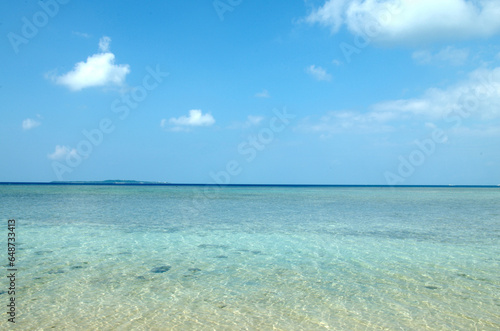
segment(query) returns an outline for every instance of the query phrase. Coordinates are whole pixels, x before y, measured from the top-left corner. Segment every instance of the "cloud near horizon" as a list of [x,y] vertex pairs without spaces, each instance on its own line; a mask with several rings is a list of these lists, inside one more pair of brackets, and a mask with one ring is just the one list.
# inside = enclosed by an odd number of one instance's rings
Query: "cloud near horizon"
[[376,43],[387,45],[421,45],[439,41],[460,40],[489,37],[500,33],[500,0],[480,0],[476,1],[464,0],[382,0],[378,1],[370,0],[327,0],[322,6],[312,11],[304,20],[311,24],[317,24],[330,28],[333,33],[337,33],[344,25],[353,34],[357,36],[367,36]]
[[55,83],[65,86],[73,91],[79,91],[85,88],[94,87],[114,85],[118,86],[122,86],[125,82],[126,75],[130,73],[130,68],[128,64],[119,65],[115,64],[115,55],[109,51],[109,47],[111,39],[105,36],[99,40],[99,47],[100,53],[89,56],[85,62],[78,62],[75,66],[73,70],[63,75],[51,77]]
[[387,112],[383,113],[373,112],[364,113],[357,111],[341,110],[343,111],[331,111],[322,116],[318,121],[314,121],[310,118],[306,118],[299,124],[298,129],[305,132],[320,133],[323,138],[328,137],[333,134],[346,133],[376,133],[393,131],[393,127],[388,122],[396,118],[396,114]]
[[463,81],[444,89],[436,88],[430,88],[424,92],[422,96],[410,99],[400,99],[381,102],[374,105],[373,109],[378,112],[388,112],[408,113],[419,116],[437,119],[442,118],[452,112],[457,112],[464,111],[473,117],[481,119],[500,118],[500,66],[493,69],[480,68],[468,74],[468,78]]
[[[498,134],[500,131],[494,128],[495,123],[490,121],[500,119],[500,66],[492,69],[481,68],[471,72],[465,80],[445,88],[429,88],[420,97],[384,101],[373,104],[367,112],[355,111],[330,111],[318,120],[314,121],[310,118],[304,119],[298,128],[303,131],[332,134],[344,132],[359,132],[363,133],[386,132],[394,129],[395,122],[414,118],[427,121],[439,121],[447,118],[458,117],[464,119],[475,119],[470,123],[476,126],[484,125],[488,128],[483,133]],[[478,132],[473,127],[469,128],[464,123],[458,132]],[[450,121],[449,126],[453,126],[454,121]]]

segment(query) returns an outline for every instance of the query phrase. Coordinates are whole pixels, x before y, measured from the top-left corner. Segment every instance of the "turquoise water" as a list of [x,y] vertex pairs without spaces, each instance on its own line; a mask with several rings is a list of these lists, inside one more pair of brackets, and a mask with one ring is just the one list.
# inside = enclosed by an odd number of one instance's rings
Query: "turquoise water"
[[[34,330],[249,330],[499,330],[500,324],[500,188],[353,188],[331,187],[233,187],[218,188],[159,186],[84,186],[0,185],[0,218],[5,226],[0,237],[0,247],[6,247],[7,220],[14,217],[17,222],[17,329]],[[7,279],[3,278],[0,289],[2,305],[7,304]],[[0,330],[7,326],[7,318],[5,314],[0,321]]]

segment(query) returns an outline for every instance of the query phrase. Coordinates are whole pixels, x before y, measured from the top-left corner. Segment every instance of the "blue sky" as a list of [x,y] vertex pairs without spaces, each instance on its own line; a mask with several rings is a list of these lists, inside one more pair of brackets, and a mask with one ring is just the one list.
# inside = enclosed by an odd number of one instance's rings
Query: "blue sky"
[[251,1],[241,0],[201,1],[95,1],[48,0],[1,3],[0,128],[0,181],[33,181],[131,179],[179,183],[320,184],[500,184],[500,1],[496,0],[419,0],[377,0]]

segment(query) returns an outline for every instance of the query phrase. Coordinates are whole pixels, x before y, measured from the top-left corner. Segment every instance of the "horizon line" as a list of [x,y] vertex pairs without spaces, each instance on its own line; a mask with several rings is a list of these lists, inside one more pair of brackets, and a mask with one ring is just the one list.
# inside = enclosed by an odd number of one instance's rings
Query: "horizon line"
[[181,183],[159,182],[127,180],[109,180],[105,181],[61,181],[39,182],[0,182],[0,185],[63,185],[86,186],[171,186],[207,186],[230,187],[315,187],[432,187],[449,188],[453,187],[462,188],[479,188],[483,187],[488,188],[499,188],[500,184],[415,184],[399,185],[377,184],[235,184],[199,183]]

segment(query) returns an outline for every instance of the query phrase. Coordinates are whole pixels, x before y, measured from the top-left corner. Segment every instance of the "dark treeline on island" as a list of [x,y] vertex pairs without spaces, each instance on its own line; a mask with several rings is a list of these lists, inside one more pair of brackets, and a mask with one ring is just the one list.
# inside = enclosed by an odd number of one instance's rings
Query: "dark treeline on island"
[[171,184],[167,182],[142,181],[132,180],[105,180],[103,181],[53,181],[48,184],[66,184],[70,185],[72,184],[93,185],[148,185],[160,185]]

